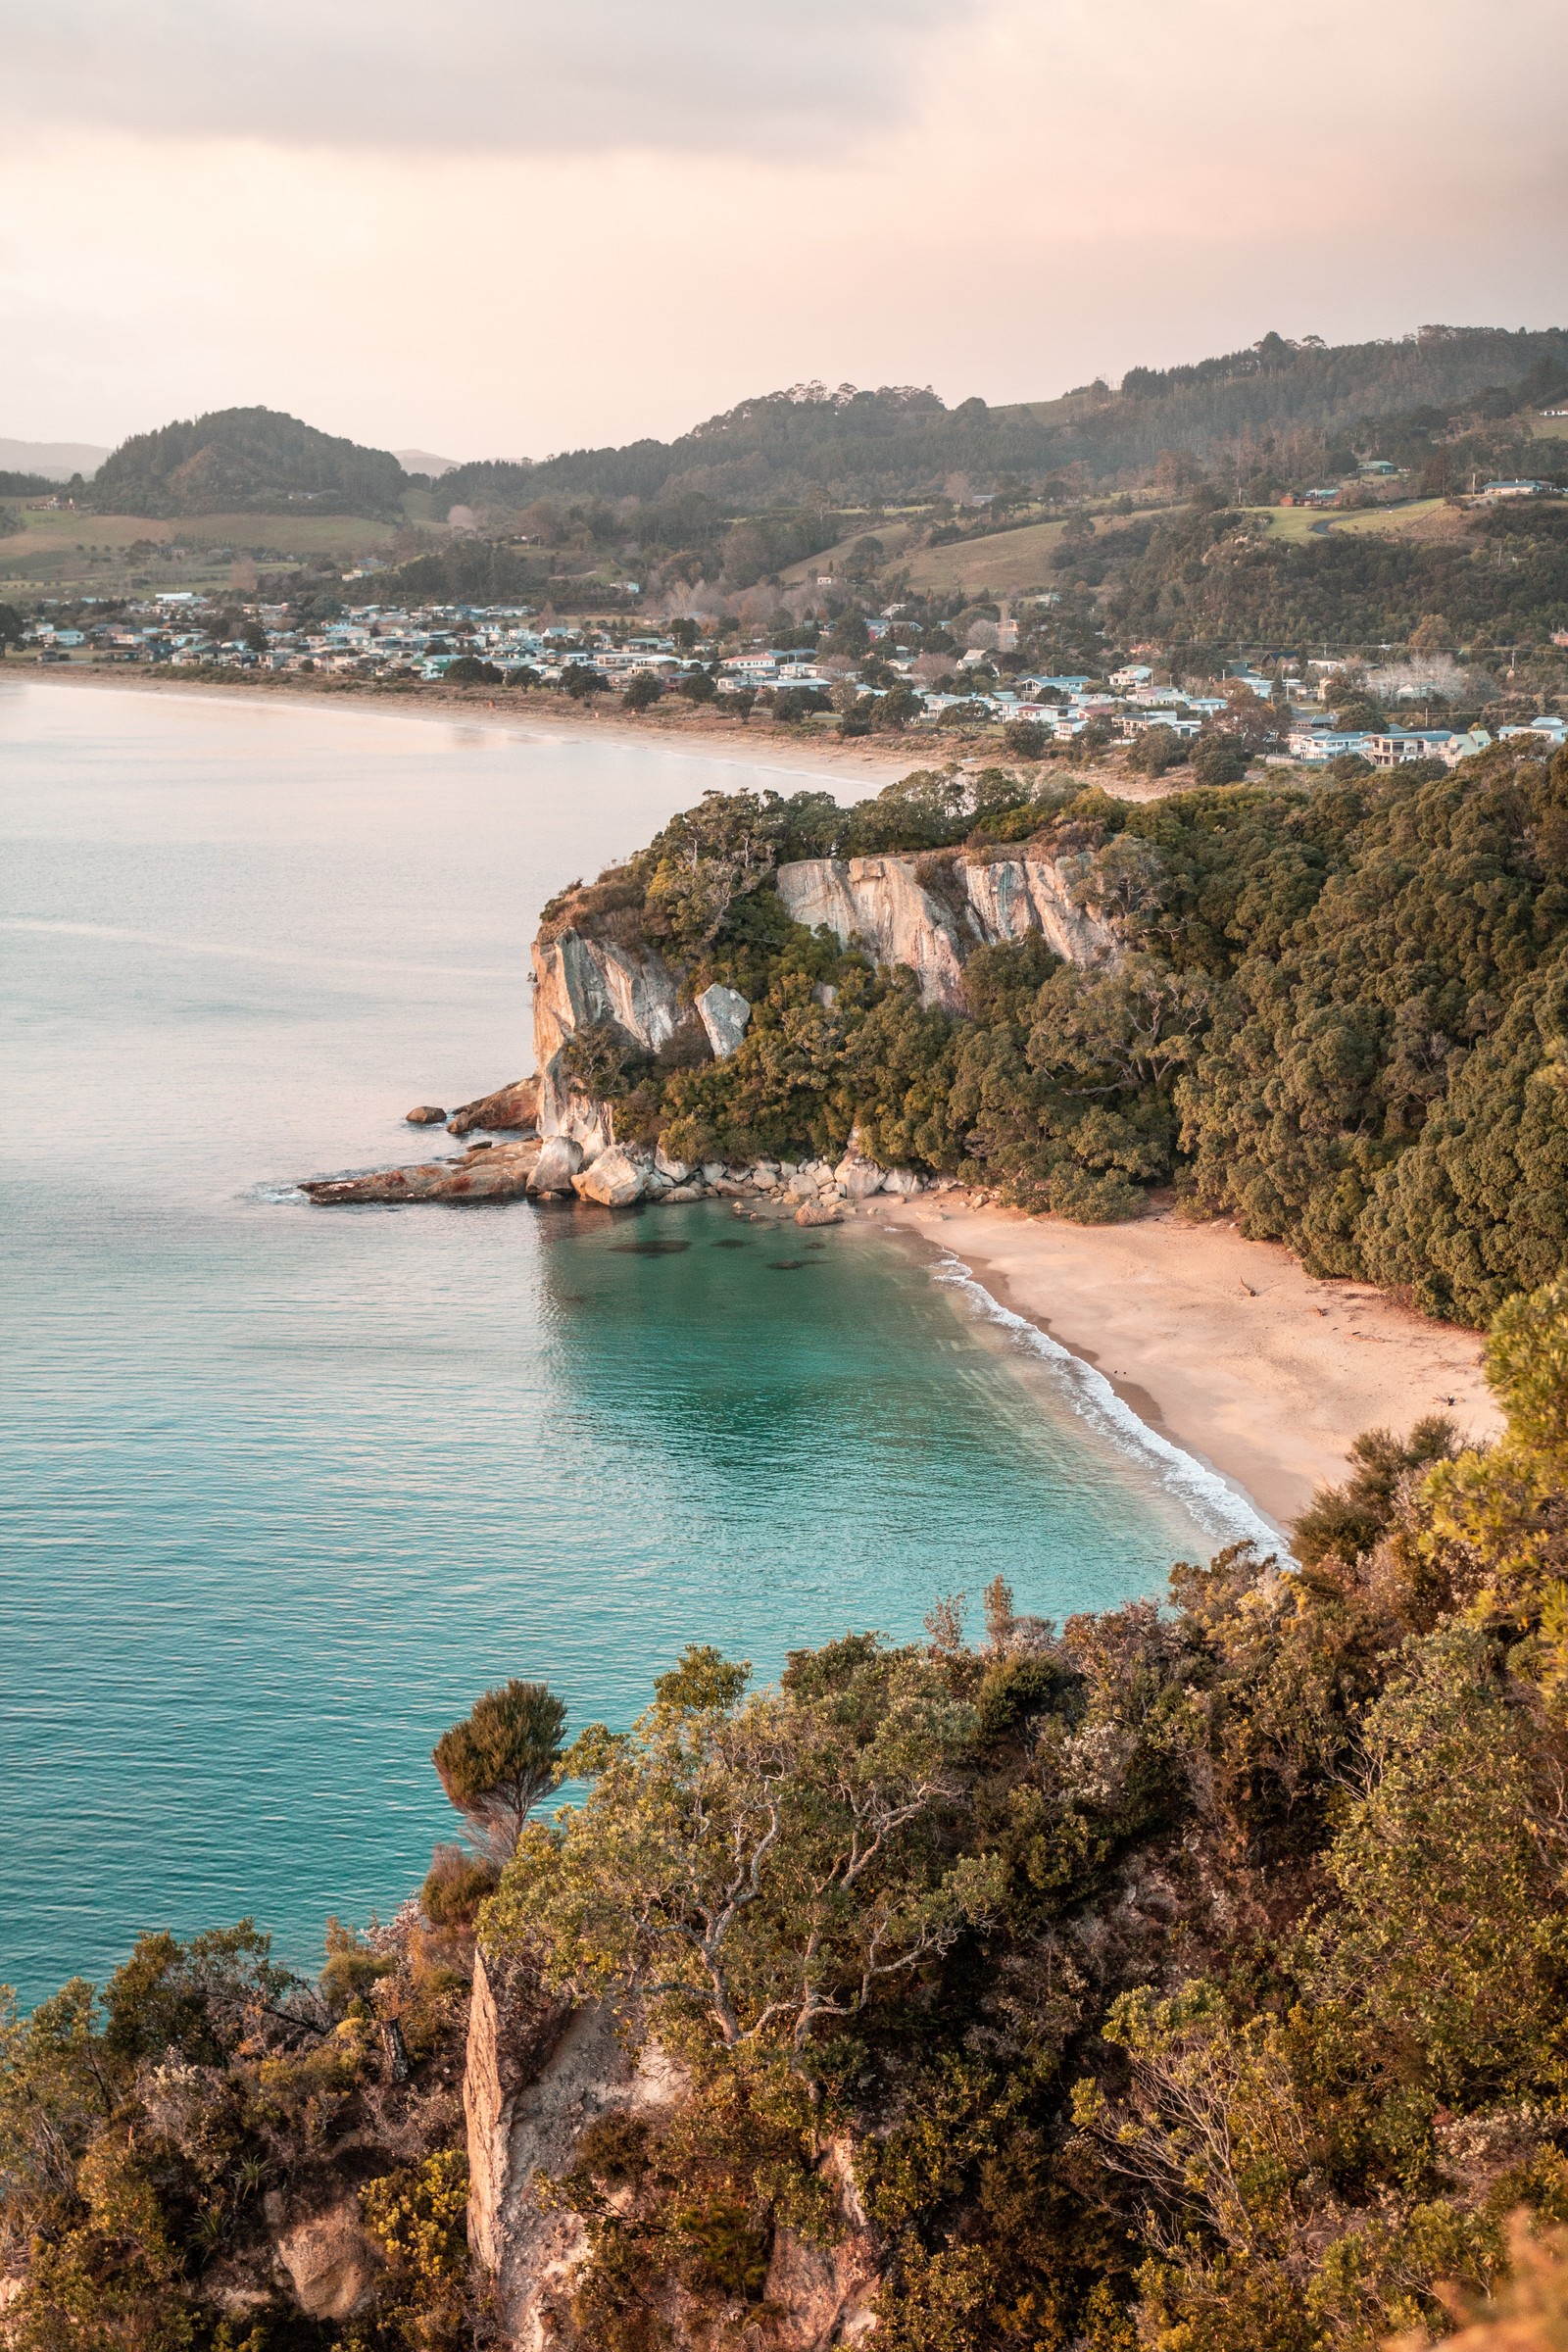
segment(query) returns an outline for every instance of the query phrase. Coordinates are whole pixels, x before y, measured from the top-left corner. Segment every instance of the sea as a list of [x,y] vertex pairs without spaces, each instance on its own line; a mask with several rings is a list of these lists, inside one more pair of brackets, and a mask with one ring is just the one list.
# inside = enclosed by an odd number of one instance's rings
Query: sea
[[747,1224],[721,1204],[616,1214],[577,1207],[312,1208],[296,1181],[451,1148],[403,1124],[414,1103],[457,1104],[531,1066],[528,945],[545,899],[639,845],[706,790],[845,783],[618,732],[499,725],[352,707],[33,681],[0,674],[0,987],[4,1021],[0,1470],[0,1973],[25,2008],[74,1975],[102,1984],[145,1930],[191,1932],[252,1916],[294,1967],[318,1965],[324,1922],[389,1916],[459,1829],[428,1762],[432,1743],[483,1690],[512,1675],[549,1682],[578,1727],[631,1722],[686,1643],[710,1642],[771,1679],[793,1649],[863,1628],[914,1640],[933,1601],[1006,1575],[1019,1607],[1055,1619],[1160,1590],[1167,1565],[1260,1527],[1244,1500],[1134,1420],[1098,1376],[995,1303],[951,1257],[858,1224],[808,1235]]

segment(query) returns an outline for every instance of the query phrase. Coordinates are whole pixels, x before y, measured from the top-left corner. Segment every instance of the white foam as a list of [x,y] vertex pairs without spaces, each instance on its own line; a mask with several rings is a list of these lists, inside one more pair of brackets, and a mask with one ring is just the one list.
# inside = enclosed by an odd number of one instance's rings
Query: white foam
[[1150,1427],[1122,1398],[1105,1376],[1026,1318],[1001,1304],[958,1258],[949,1252],[933,1269],[935,1279],[962,1292],[972,1307],[987,1320],[1006,1330],[1022,1348],[1051,1367],[1070,1407],[1124,1451],[1137,1456],[1205,1531],[1224,1542],[1254,1541],[1265,1550],[1289,1555],[1282,1532],[1239,1490],[1217,1472]]

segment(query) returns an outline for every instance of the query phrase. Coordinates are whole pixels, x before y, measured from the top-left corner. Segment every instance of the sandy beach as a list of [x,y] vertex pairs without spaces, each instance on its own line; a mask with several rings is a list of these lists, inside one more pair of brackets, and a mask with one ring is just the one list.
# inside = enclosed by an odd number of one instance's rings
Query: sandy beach
[[318,710],[322,708],[442,723],[504,728],[510,735],[546,739],[609,737],[701,760],[707,765],[732,760],[849,783],[853,797],[861,797],[934,760],[962,756],[961,747],[937,745],[928,737],[843,738],[836,735],[801,736],[786,725],[755,719],[749,722],[683,709],[626,717],[572,702],[569,697],[421,686],[414,692],[379,689],[371,682],[325,680],[315,687],[295,677],[241,674],[233,684],[125,666],[97,667],[82,663],[39,664],[15,661],[0,664],[0,677],[71,688],[209,699],[244,709],[260,699]]
[[1248,1241],[1228,1222],[1192,1224],[1163,1209],[1127,1224],[1093,1227],[928,1197],[881,1211],[879,1220],[907,1228],[960,1260],[999,1302],[1027,1318],[1101,1371],[1142,1419],[1235,1484],[1282,1528],[1305,1506],[1318,1484],[1343,1478],[1353,1437],[1372,1425],[1403,1430],[1425,1413],[1447,1412],[1469,1438],[1496,1436],[1501,1419],[1482,1377],[1480,1335],[1418,1316],[1364,1283],[1315,1280],[1282,1246]]
[[[0,677],[101,690],[206,698],[243,707],[257,698],[316,710],[335,708],[444,723],[503,728],[512,735],[541,739],[600,736],[642,744],[712,764],[733,760],[825,781],[858,800],[917,769],[969,760],[1006,760],[994,743],[978,756],[971,742],[929,732],[851,738],[819,733],[805,735],[785,724],[755,717],[747,723],[707,710],[673,706],[630,717],[559,696],[443,688],[431,682],[411,693],[377,687],[373,682],[326,679],[313,686],[292,675],[240,673],[231,685],[172,672],[77,663],[47,664],[15,661],[0,663]],[[1187,771],[1163,778],[1144,777],[1106,763],[1088,773],[1045,769],[1042,774],[1054,787],[1097,785],[1118,798],[1136,802],[1159,800],[1181,789]]]

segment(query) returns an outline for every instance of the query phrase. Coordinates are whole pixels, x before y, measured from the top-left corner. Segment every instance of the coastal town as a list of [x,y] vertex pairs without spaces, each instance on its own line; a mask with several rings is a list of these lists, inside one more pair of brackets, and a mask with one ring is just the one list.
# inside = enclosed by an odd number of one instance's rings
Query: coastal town
[[1240,727],[1251,753],[1269,762],[1319,767],[1348,758],[1382,768],[1434,759],[1450,767],[1508,735],[1531,734],[1553,750],[1568,740],[1568,718],[1553,710],[1496,725],[1433,723],[1433,708],[1451,698],[1453,660],[1403,659],[1368,678],[1366,664],[1347,657],[1275,654],[1225,661],[1214,678],[1173,677],[1155,646],[1139,647],[1140,659],[1107,662],[1102,673],[1030,670],[1018,651],[1022,629],[1039,626],[1056,598],[1047,594],[968,619],[959,641],[942,619],[904,604],[790,626],[773,639],[716,620],[632,626],[552,618],[525,605],[351,605],[330,617],[307,617],[285,603],[235,604],[188,590],[162,593],[98,619],[88,607],[53,618],[47,606],[19,631],[22,656],[43,664],[162,670],[194,678],[250,673],[317,686],[335,679],[371,685],[559,690],[581,704],[603,698],[634,713],[673,696],[743,718],[826,719],[846,735],[1001,730],[1004,747],[1018,756],[1143,746],[1137,764],[1172,764],[1205,734]]

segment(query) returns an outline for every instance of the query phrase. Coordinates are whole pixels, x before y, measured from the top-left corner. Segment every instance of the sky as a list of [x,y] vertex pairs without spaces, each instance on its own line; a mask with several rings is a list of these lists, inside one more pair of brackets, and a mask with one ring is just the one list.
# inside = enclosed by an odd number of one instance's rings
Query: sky
[[0,435],[104,443],[211,408],[263,403],[373,445],[507,459],[676,431],[748,396],[803,381],[933,385],[945,399],[1020,400],[1255,342],[1267,330],[1342,341],[1401,334],[1421,324],[1568,324],[1568,9],[1546,0],[1298,0],[1287,10],[1241,0],[0,0],[0,315],[6,325]]

